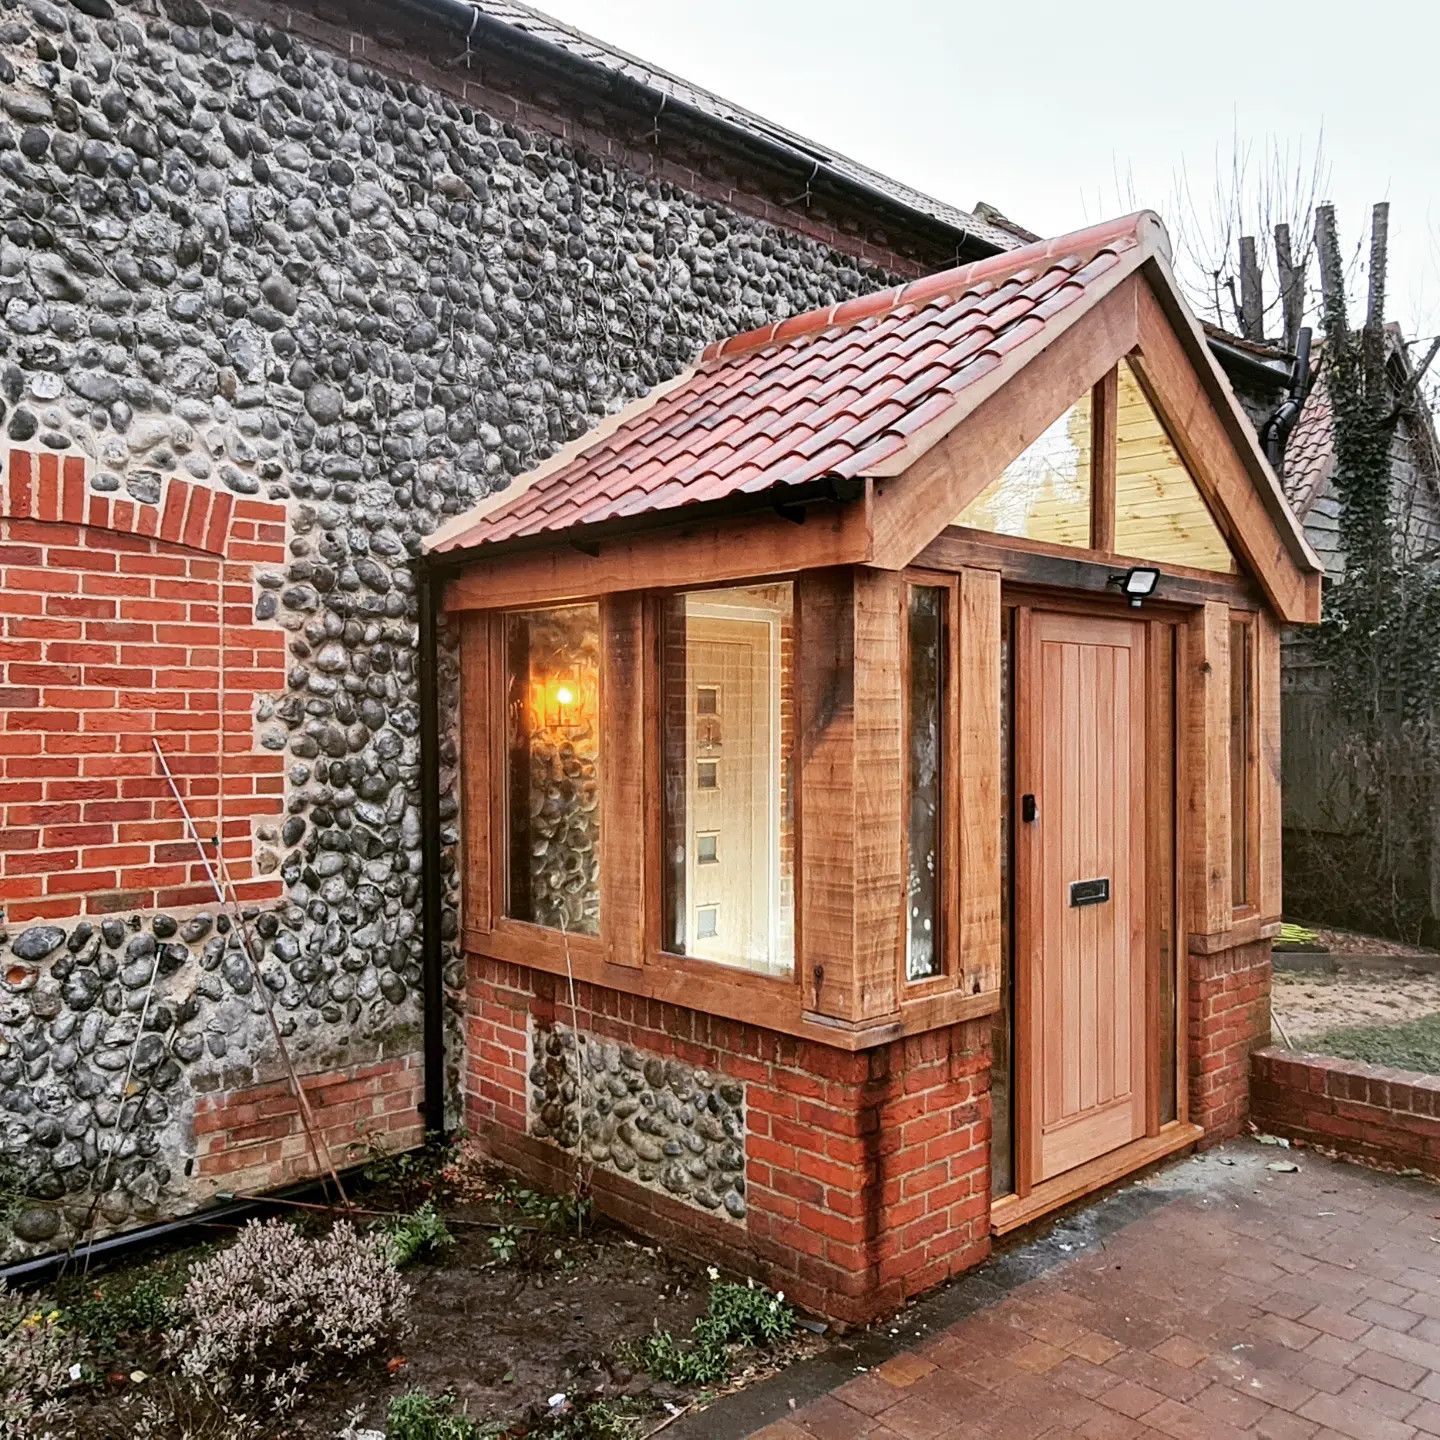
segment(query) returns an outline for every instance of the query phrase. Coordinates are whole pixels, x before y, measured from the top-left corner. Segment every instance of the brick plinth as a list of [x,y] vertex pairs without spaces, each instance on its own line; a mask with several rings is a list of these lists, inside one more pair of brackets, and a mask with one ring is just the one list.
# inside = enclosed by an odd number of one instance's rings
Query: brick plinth
[[1190,1119],[1205,1130],[1204,1144],[1212,1144],[1239,1133],[1249,1113],[1249,1065],[1252,1052],[1270,1043],[1271,942],[1265,939],[1209,955],[1190,955],[1188,989]]
[[[220,1191],[263,1192],[315,1177],[319,1174],[289,1081],[281,1080],[198,1095],[192,1119],[196,1179],[201,1196]],[[419,1109],[423,1088],[423,1066],[420,1054],[407,1054],[300,1077],[321,1135],[337,1168],[355,1164],[372,1146],[393,1154],[423,1144],[424,1128]]]
[[1364,1163],[1391,1170],[1413,1169],[1440,1178],[1440,1077],[1351,1061],[1266,1048],[1251,1056],[1251,1102],[1254,1122],[1268,1132],[1322,1146]]
[[547,975],[472,955],[467,988],[466,1124],[486,1138],[496,1157],[556,1189],[574,1185],[578,1160],[572,1153],[527,1134],[527,1038],[530,1024],[562,1023],[655,1054],[710,1068],[745,1085],[747,1214],[741,1223],[718,1217],[603,1169],[587,1166],[584,1176],[601,1210],[683,1252],[758,1275],[807,1308],[853,1323],[864,1322],[983,1259],[989,1253],[989,1090],[988,1021],[953,1026],[853,1054],[763,1029],[591,985],[577,985],[573,1014],[567,989]]

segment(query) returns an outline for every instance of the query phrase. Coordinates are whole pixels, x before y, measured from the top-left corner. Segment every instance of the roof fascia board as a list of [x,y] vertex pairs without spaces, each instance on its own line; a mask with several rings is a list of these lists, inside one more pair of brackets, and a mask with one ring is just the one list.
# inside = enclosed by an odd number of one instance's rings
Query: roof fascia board
[[999,473],[1139,343],[1135,264],[1114,278],[1106,294],[1090,306],[1076,306],[1077,313],[1062,329],[1048,329],[1014,353],[1013,360],[963,392],[963,404],[942,418],[944,432],[929,437],[919,432],[902,475],[876,477],[870,565],[899,570],[909,565]]
[[815,506],[801,525],[772,513],[699,521],[677,513],[676,524],[600,541],[592,552],[579,550],[558,535],[553,544],[489,557],[482,551],[469,554],[470,564],[447,582],[441,607],[447,611],[498,609],[585,600],[623,591],[675,589],[792,574],[802,570],[864,562],[869,546],[868,501],[864,498],[843,505]]

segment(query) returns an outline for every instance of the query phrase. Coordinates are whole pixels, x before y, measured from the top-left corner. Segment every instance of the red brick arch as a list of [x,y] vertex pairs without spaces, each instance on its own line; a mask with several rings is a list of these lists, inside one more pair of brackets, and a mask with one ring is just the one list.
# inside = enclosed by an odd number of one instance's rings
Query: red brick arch
[[88,493],[85,458],[11,450],[0,497],[0,900],[7,922],[203,904],[212,900],[202,867],[153,754],[158,738],[204,833],[222,835],[227,866],[247,901],[278,897],[279,880],[256,873],[253,829],[258,819],[281,815],[284,756],[257,748],[254,730],[255,696],[284,690],[284,631],[254,619],[254,565],[284,563],[285,508],[169,478],[157,505]]

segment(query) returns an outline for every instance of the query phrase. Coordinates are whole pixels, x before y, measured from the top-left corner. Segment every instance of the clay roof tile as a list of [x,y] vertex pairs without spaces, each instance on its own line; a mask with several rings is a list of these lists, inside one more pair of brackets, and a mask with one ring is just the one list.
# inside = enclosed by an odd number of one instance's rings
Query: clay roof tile
[[894,472],[966,413],[968,387],[1008,365],[1018,369],[1037,346],[1152,254],[1168,259],[1168,243],[1156,217],[1143,212],[1053,240],[1044,241],[871,295],[768,324],[708,346],[697,366],[601,424],[603,435],[587,445],[583,437],[500,497],[481,501],[472,520],[459,516],[431,539],[430,549],[449,551],[536,536],[798,484],[830,474],[852,477]]

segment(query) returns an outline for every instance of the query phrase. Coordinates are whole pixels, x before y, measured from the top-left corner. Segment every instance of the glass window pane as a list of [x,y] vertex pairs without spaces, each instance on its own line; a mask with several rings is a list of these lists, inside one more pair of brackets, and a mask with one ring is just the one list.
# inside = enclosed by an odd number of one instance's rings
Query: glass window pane
[[508,866],[506,914],[512,918],[575,933],[596,935],[599,927],[599,879],[598,714],[600,647],[599,608],[594,603],[514,613],[506,615],[508,788],[507,793]]
[[1116,461],[1116,552],[1128,557],[1228,573],[1236,571],[1235,561],[1199,490],[1144,393],[1130,364],[1119,364]]
[[916,980],[939,976],[944,971],[940,928],[941,764],[943,725],[945,611],[948,592],[940,587],[910,587],[908,627],[907,782],[908,875],[907,880],[907,979]]
[[793,634],[790,583],[690,592],[665,600],[662,628],[662,710],[664,782],[664,938],[669,951],[771,975],[793,974],[794,915]]
[[1006,535],[1084,548],[1090,545],[1091,503],[1091,400],[1088,393],[1075,403],[960,513],[954,524]]
[[1013,1048],[1013,774],[1013,693],[1012,666],[1014,611],[1008,608],[1003,613],[1001,637],[1001,809],[1002,813],[1001,898],[1002,947],[1001,962],[1001,1006],[991,1022],[991,1095],[992,1101],[991,1168],[992,1195],[999,1196],[1014,1192],[1012,1052]]
[[1243,621],[1232,621],[1230,628],[1230,751],[1232,903],[1237,908],[1249,903],[1248,884],[1249,856],[1249,756],[1251,745],[1251,626]]

